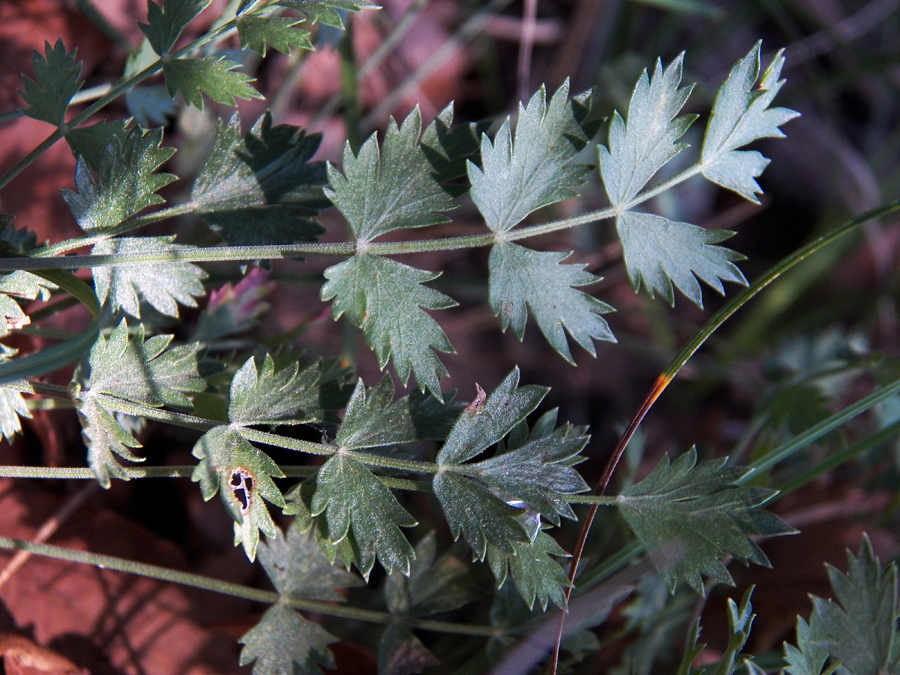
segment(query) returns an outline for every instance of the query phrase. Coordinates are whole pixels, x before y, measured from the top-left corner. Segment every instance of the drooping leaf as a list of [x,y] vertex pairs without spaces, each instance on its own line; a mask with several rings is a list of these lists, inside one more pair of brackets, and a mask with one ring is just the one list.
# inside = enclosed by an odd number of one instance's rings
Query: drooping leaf
[[208,6],[210,0],[164,0],[164,4],[160,5],[148,0],[148,24],[138,23],[156,53],[161,56],[165,56],[175,44],[185,27],[201,12]]
[[480,595],[478,587],[471,579],[469,566],[449,551],[437,557],[437,542],[434,532],[430,532],[415,546],[415,556],[407,576],[396,574],[390,575],[385,582],[384,593],[388,609],[394,614],[411,617],[421,617],[454,610],[474,600]]
[[236,99],[245,99],[260,98],[260,94],[249,83],[255,79],[237,70],[239,64],[226,58],[203,57],[194,59],[182,58],[165,60],[163,67],[163,71],[168,92],[173,97],[180,93],[186,104],[203,110],[203,94],[219,103],[236,107]]
[[[820,645],[828,637],[822,626],[819,614],[813,613],[808,624],[802,617],[798,616],[796,624],[796,647],[786,642],[784,644],[784,660],[786,664],[785,671],[791,675],[823,675],[829,656],[828,651]],[[829,668],[827,672],[832,672],[835,668]]]
[[602,314],[614,310],[610,306],[575,288],[597,282],[598,278],[584,270],[584,265],[562,263],[571,253],[539,252],[508,242],[503,242],[492,246],[489,262],[490,276],[490,302],[492,310],[501,320],[501,328],[505,331],[511,324],[514,334],[523,340],[528,312],[532,313],[540,329],[556,352],[574,364],[566,336],[566,331],[581,347],[596,356],[593,339],[616,341]]
[[310,504],[313,517],[323,514],[327,524],[329,538],[336,543],[346,538],[351,528],[359,553],[357,565],[367,579],[376,559],[390,572],[395,568],[407,575],[415,552],[399,528],[416,526],[417,522],[404,510],[389,489],[375,477],[369,469],[349,455],[338,452],[317,472],[315,490]]
[[310,530],[304,532],[295,525],[291,525],[286,536],[276,527],[276,535],[261,543],[258,550],[259,559],[276,589],[282,597],[316,599],[328,601],[343,602],[346,598],[337,590],[362,585],[362,580],[356,575],[329,564],[314,539]]
[[115,140],[120,143],[124,142],[127,132],[125,120],[116,120],[112,121],[102,121],[89,126],[66,130],[65,138],[75,156],[84,158],[88,166],[95,171],[100,171],[102,166],[104,148]]
[[358,12],[364,9],[377,7],[377,5],[361,0],[278,0],[277,5],[302,12],[313,24],[318,22],[334,28],[343,29],[344,25],[341,17],[340,10],[354,12]]
[[554,94],[548,106],[543,86],[534,94],[526,107],[520,107],[514,140],[511,132],[509,118],[501,127],[492,141],[484,134],[481,145],[481,169],[470,162],[468,168],[472,198],[491,230],[504,233],[520,222],[530,213],[542,207],[577,195],[576,188],[582,184],[590,166],[568,164],[589,140],[575,118],[572,105],[568,98],[569,85],[567,80]]
[[251,49],[264,57],[268,46],[288,55],[292,47],[302,49],[313,50],[314,46],[309,39],[309,32],[298,27],[303,22],[288,17],[247,15],[237,18],[237,27],[242,47]]
[[617,218],[616,225],[623,248],[627,270],[633,286],[637,289],[643,284],[651,296],[660,295],[670,304],[674,304],[673,284],[693,302],[702,308],[702,292],[698,278],[724,296],[723,280],[747,286],[746,279],[733,261],[741,260],[744,256],[716,244],[732,236],[732,232],[721,230],[709,230],[687,223],[672,220],[653,214],[628,211]]
[[565,589],[570,585],[565,570],[553,557],[568,557],[567,553],[549,535],[541,531],[533,541],[517,542],[512,553],[488,544],[488,559],[499,588],[506,582],[507,575],[511,576],[517,590],[531,610],[537,602],[545,612],[549,601],[564,609],[566,605]]
[[458,196],[468,191],[468,185],[449,182],[467,175],[467,164],[470,160],[476,163],[480,150],[480,138],[490,125],[486,123],[468,123],[453,125],[454,107],[451,101],[425,129],[420,143],[422,150],[431,166],[432,175],[452,197]]
[[[408,628],[398,625],[391,625],[386,628],[379,646],[378,659],[378,675],[411,675],[422,672],[426,668],[440,665],[440,661],[435,656]],[[389,578],[393,578],[400,575],[393,575]]]
[[445,309],[457,305],[453,299],[423,284],[436,278],[438,274],[414,268],[386,258],[369,254],[357,255],[328,269],[323,273],[328,280],[320,292],[324,301],[333,300],[332,313],[336,319],[345,314],[349,321],[362,329],[367,343],[376,352],[381,369],[392,361],[403,384],[413,374],[420,388],[429,390],[435,397],[441,398],[439,379],[447,372],[433,350],[452,353],[453,348],[440,326],[425,310]]
[[863,538],[858,557],[847,551],[848,570],[845,574],[827,564],[829,579],[837,602],[813,596],[814,616],[826,637],[815,645],[826,650],[854,675],[877,675],[881,673],[896,673],[900,667],[900,659],[898,653],[897,609],[898,596],[896,563],[892,563],[883,570],[867,536]]
[[783,49],[777,53],[764,73],[758,87],[754,88],[759,74],[761,42],[758,42],[745,57],[737,62],[718,92],[706,131],[701,155],[702,173],[708,179],[741,195],[752,202],[759,203],[757,195],[763,193],[755,179],[762,173],[770,160],[757,151],[737,150],[759,138],[777,138],[785,136],[779,127],[799,115],[796,111],[781,107],[769,108],[784,82],[779,79],[784,63]]
[[80,89],[83,84],[80,80],[81,68],[80,62],[76,63],[75,58],[76,51],[68,52],[60,37],[52,48],[49,42],[45,42],[45,52],[43,56],[35,50],[32,59],[35,80],[23,76],[25,89],[21,94],[28,106],[23,112],[28,116],[59,127],[64,124],[66,111],[72,98]]
[[[202,281],[208,274],[194,263],[172,261],[149,264],[96,267],[92,270],[98,301],[102,304],[106,303],[113,312],[121,310],[136,318],[141,318],[141,301],[146,302],[162,315],[174,317],[179,317],[178,305],[197,307],[196,299],[206,294]],[[120,254],[174,254],[192,248],[173,244],[174,236],[168,237],[156,237],[112,238],[99,241],[92,249],[93,255]]]
[[419,142],[421,130],[421,114],[416,107],[399,128],[394,120],[389,121],[383,145],[380,149],[375,134],[369,138],[355,156],[348,143],[344,148],[342,172],[328,165],[329,186],[324,193],[343,215],[358,240],[367,242],[384,233],[399,229],[424,227],[449,220],[441,213],[456,207],[451,198],[432,175],[431,166]]
[[677,115],[691,94],[692,86],[680,86],[682,73],[683,52],[665,70],[659,60],[651,78],[645,70],[636,83],[631,99],[626,123],[618,113],[614,111],[609,132],[609,148],[598,146],[600,171],[608,197],[613,205],[623,204],[632,199],[662,167],[688,145],[676,142],[687,130],[697,115]]
[[154,172],[174,154],[174,148],[160,147],[163,135],[162,129],[143,130],[135,126],[122,141],[115,139],[105,148],[101,157],[96,181],[91,175],[83,159],[78,162],[75,179],[77,191],[62,190],[62,196],[79,225],[86,233],[97,234],[116,226],[145,208],[166,201],[155,192],[177,179],[173,174]]
[[320,666],[331,669],[335,665],[333,656],[327,645],[337,642],[336,638],[319,625],[304,618],[296,611],[284,605],[276,604],[266,611],[261,621],[241,637],[239,642],[244,645],[240,657],[240,666],[254,662],[252,675],[321,675]]
[[440,402],[432,396],[415,392],[394,401],[394,385],[389,375],[385,375],[376,387],[366,390],[362,380],[358,381],[349,402],[335,441],[337,445],[350,449],[379,447],[427,439],[444,441],[463,405],[452,401]]
[[310,161],[318,148],[321,138],[319,134],[308,135],[300,128],[289,125],[272,125],[271,114],[265,113],[244,136],[237,113],[226,124],[219,124],[212,149],[194,184],[190,201],[201,217],[231,245],[286,244],[312,240],[324,230],[310,217],[327,204],[321,191],[326,179],[325,163]]
[[548,392],[547,388],[531,385],[519,387],[519,371],[517,367],[509,373],[488,398],[479,387],[479,397],[463,411],[453,428],[446,442],[437,456],[437,463],[442,466],[451,465],[458,465],[474,457],[492,445],[497,443],[538,406]]
[[768,559],[750,537],[754,535],[771,536],[792,533],[792,529],[776,516],[760,508],[776,494],[772,490],[735,484],[748,470],[743,467],[725,467],[726,460],[711,460],[696,464],[696,449],[691,450],[670,463],[666,455],[651,474],[639,483],[625,490],[617,499],[622,516],[645,547],[652,561],[673,590],[679,578],[685,581],[699,593],[703,590],[702,574],[724,583],[731,583],[731,576],[719,560],[730,555],[744,562],[768,565]]
[[199,482],[203,498],[207,501],[220,491],[222,500],[234,521],[235,545],[242,544],[248,558],[254,561],[261,531],[269,538],[276,536],[276,529],[263,499],[279,507],[285,507],[284,497],[271,478],[285,476],[278,466],[264,453],[253,446],[229,426],[218,426],[203,435],[195,445],[192,454],[200,460],[192,475],[192,482]]
[[318,383],[321,372],[321,362],[315,362],[302,370],[296,361],[278,369],[272,356],[268,354],[260,361],[253,357],[248,358],[232,379],[228,415],[231,422],[238,425],[269,424],[297,424],[322,420],[323,411],[320,404]]

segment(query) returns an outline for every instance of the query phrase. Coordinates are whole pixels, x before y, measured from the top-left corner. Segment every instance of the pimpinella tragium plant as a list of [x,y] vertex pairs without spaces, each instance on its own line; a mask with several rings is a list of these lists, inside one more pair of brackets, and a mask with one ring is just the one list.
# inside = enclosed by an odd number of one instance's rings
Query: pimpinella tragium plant
[[[501,328],[523,340],[529,316],[560,358],[574,364],[571,343],[595,355],[595,341],[616,341],[604,316],[614,308],[588,291],[598,279],[566,251],[544,251],[525,244],[539,235],[612,219],[632,285],[674,303],[676,291],[702,306],[701,282],[724,295],[726,282],[747,286],[737,253],[722,245],[731,235],[650,212],[650,199],[697,175],[756,203],[767,158],[748,146],[759,139],[782,137],[781,127],[798,113],[774,104],[785,56],[778,51],[761,72],[759,43],[735,64],[717,93],[696,161],[674,174],[666,169],[689,146],[681,140],[698,116],[682,112],[693,87],[682,84],[683,54],[640,75],[625,114],[614,112],[606,125],[591,93],[571,95],[567,83],[550,95],[543,87],[492,133],[483,124],[455,123],[452,104],[426,125],[418,109],[353,149],[348,143],[339,166],[313,160],[321,138],[263,115],[246,130],[237,114],[219,123],[208,157],[177,203],[165,206],[160,190],[180,179],[165,169],[176,148],[165,145],[161,122],[181,104],[203,108],[206,98],[223,104],[260,96],[229,50],[235,32],[241,48],[259,53],[309,49],[316,24],[342,28],[348,13],[371,7],[355,0],[241,0],[197,39],[181,40],[184,29],[207,8],[204,0],[149,1],[144,42],[129,60],[124,74],[77,114],[68,112],[82,85],[76,53],[60,41],[34,54],[34,72],[24,80],[22,113],[52,126],[48,139],[0,179],[2,187],[52,144],[65,140],[79,158],[73,186],[61,195],[84,235],[44,245],[3,217],[2,334],[40,331],[36,323],[75,303],[91,311],[91,325],[36,352],[21,354],[4,345],[0,370],[3,435],[12,440],[34,401],[49,397],[76,409],[87,452],[86,470],[33,469],[37,477],[94,477],[101,484],[160,475],[191,477],[206,500],[219,496],[249,561],[259,558],[275,589],[268,591],[33,543],[2,539],[2,546],[123,569],[271,604],[258,624],[242,637],[241,662],[260,675],[318,672],[335,664],[329,645],[343,637],[340,621],[323,628],[309,614],[384,625],[377,648],[380,673],[413,673],[441,663],[422,635],[453,633],[470,672],[507,662],[524,637],[556,618],[547,607],[573,607],[613,570],[594,559],[579,578],[566,574],[567,552],[552,534],[583,505],[613,507],[634,536],[616,564],[645,553],[666,592],[732,580],[723,559],[768,564],[755,538],[793,531],[764,507],[778,492],[764,481],[766,469],[899,390],[895,381],[748,467],[699,457],[695,449],[660,461],[651,474],[614,496],[594,495],[577,469],[589,437],[586,429],[557,421],[557,411],[538,411],[548,389],[522,380],[515,368],[489,393],[472,383],[455,383],[477,394],[464,403],[443,388],[447,372],[440,355],[454,351],[439,314],[458,303],[432,284],[441,273],[406,263],[407,254],[488,247],[488,303]],[[264,314],[273,285],[267,271],[278,259],[336,259],[322,274],[320,296],[333,315],[359,330],[386,375],[366,384],[335,354],[301,355],[302,339],[264,345],[246,337]],[[841,612],[855,611],[838,591],[844,609],[821,602],[788,662],[815,648],[848,664]],[[142,453],[142,427],[149,423],[180,426],[195,432],[192,467],[161,467]],[[699,345],[735,310],[800,258],[794,256],[747,289],[710,320],[661,378],[644,411]],[[543,207],[577,197],[596,167],[610,206],[562,220],[540,220]],[[471,202],[483,220],[483,232],[428,238],[428,227],[451,222],[454,208]],[[733,672],[753,620],[748,597],[732,610],[733,645],[716,672]],[[139,230],[193,215],[206,229],[202,245]],[[593,620],[573,627],[563,645],[570,661],[600,646],[584,628],[604,620],[597,612]],[[319,212],[333,207],[343,220],[347,240],[320,244]],[[213,285],[203,263],[240,262],[243,278]],[[132,118],[92,123],[95,113],[122,96]],[[40,377],[76,363],[68,388],[43,383]],[[196,320],[175,331],[184,311],[207,299]],[[871,550],[864,549],[858,565],[872,584]],[[369,602],[349,605],[344,589],[370,585],[352,596]],[[273,451],[295,453],[296,462],[275,462]],[[838,237],[872,216],[868,214],[829,236]],[[414,390],[398,396],[394,377]],[[91,270],[90,282],[72,274],[75,268]],[[34,300],[50,301],[49,309],[29,310]],[[63,255],[90,245],[87,255]]]

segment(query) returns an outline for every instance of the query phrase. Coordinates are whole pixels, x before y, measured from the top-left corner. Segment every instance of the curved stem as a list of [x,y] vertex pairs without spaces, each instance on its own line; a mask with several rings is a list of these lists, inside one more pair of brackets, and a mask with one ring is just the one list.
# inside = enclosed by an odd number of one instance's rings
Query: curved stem
[[18,551],[26,551],[32,554],[72,562],[89,565],[200,589],[271,605],[280,603],[298,610],[343,618],[382,624],[401,624],[412,628],[439,632],[487,637],[497,636],[499,629],[489,626],[423,620],[313,600],[285,597],[278,593],[148,564],[110,556],[4,537],[0,537],[0,548]]

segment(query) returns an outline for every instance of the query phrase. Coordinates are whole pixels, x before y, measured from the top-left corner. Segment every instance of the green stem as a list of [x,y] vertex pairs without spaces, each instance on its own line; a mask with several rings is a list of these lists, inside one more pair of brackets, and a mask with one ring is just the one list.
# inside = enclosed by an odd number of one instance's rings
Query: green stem
[[280,603],[298,610],[341,618],[381,624],[402,624],[411,628],[439,632],[486,637],[497,636],[498,630],[489,626],[423,620],[398,616],[388,613],[345,606],[319,601],[285,597],[273,591],[268,591],[148,564],[128,560],[116,557],[4,537],[0,537],[0,548],[9,550],[22,551],[55,559],[78,563],[135,575],[272,605]]
[[345,130],[348,142],[353,153],[358,154],[361,144],[360,112],[358,94],[358,77],[353,40],[353,23],[350,16],[346,21],[345,31],[339,43],[341,90],[343,102]]

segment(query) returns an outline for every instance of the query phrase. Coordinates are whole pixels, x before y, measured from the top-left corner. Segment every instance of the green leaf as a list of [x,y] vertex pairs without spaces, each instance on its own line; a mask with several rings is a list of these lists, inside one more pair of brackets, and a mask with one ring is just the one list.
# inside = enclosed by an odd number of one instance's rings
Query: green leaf
[[437,456],[437,463],[441,466],[458,465],[474,457],[492,445],[498,442],[539,405],[549,390],[535,385],[518,386],[519,378],[519,371],[517,367],[511,371],[488,398],[479,386],[477,399],[463,411],[453,428],[446,442]]
[[343,602],[346,598],[337,590],[362,585],[358,576],[347,572],[330,564],[313,538],[311,529],[303,532],[297,527],[296,523],[289,528],[286,537],[277,527],[275,536],[262,542],[258,550],[259,559],[273,584],[281,596],[287,598],[305,598],[336,602]]
[[452,354],[453,348],[440,326],[425,310],[437,310],[452,307],[458,304],[447,296],[423,285],[440,274],[417,269],[389,259],[369,254],[359,254],[324,271],[324,275],[328,280],[321,290],[322,301],[334,300],[331,312],[335,319],[345,314],[350,322],[362,329],[367,343],[376,354],[382,370],[391,359],[404,385],[412,372],[420,388],[429,390],[437,399],[441,397],[439,379],[448,373],[433,350]]
[[0,276],[0,337],[7,335],[12,330],[30,324],[30,319],[18,302],[22,300],[32,301],[37,299],[48,300],[57,286],[43,278],[23,270],[17,270]]
[[104,121],[88,126],[66,131],[65,138],[76,157],[82,157],[90,168],[96,171],[101,170],[103,158],[103,150],[116,139],[120,144],[125,140],[127,133],[127,120],[115,120],[113,121]]
[[170,119],[177,115],[179,107],[177,102],[168,92],[164,85],[144,85],[130,88],[125,94],[125,101],[128,111],[134,118],[137,125],[144,128],[156,125],[166,125]]
[[784,62],[783,49],[777,53],[764,73],[758,87],[753,88],[759,75],[761,42],[757,42],[747,55],[736,63],[718,92],[706,131],[701,156],[702,173],[708,179],[739,194],[752,202],[759,203],[757,195],[763,193],[755,179],[762,173],[770,160],[757,151],[736,150],[760,138],[777,138],[785,136],[778,127],[799,115],[796,111],[780,107],[770,108],[772,101],[785,82],[779,79]]
[[841,661],[843,666],[854,675],[874,675],[898,672],[897,643],[898,639],[896,611],[898,597],[896,564],[891,562],[883,571],[867,536],[863,539],[858,557],[847,551],[848,569],[846,574],[827,564],[829,579],[837,602],[813,596],[814,614],[827,638],[815,644],[827,650],[831,656]]
[[339,10],[355,12],[370,8],[377,8],[377,5],[361,0],[278,0],[277,5],[299,11],[305,15],[313,24],[320,22],[325,25],[340,29],[345,29]]
[[268,281],[269,271],[259,267],[252,267],[246,275],[234,285],[228,283],[217,289],[212,290],[206,307],[198,317],[195,331],[190,341],[208,344],[222,338],[248,330],[257,324],[260,317],[270,309],[264,298],[277,286],[274,282]]
[[[177,318],[179,314],[178,304],[189,307],[197,307],[196,299],[205,295],[205,290],[201,281],[207,277],[206,272],[196,265],[188,262],[165,262],[163,263],[96,267],[92,270],[98,301],[107,305],[114,312],[121,309],[131,316],[141,318],[141,301],[148,304],[161,314]],[[159,237],[112,238],[100,241],[92,249],[92,255],[141,254],[174,254],[192,248],[173,244],[174,237]]]
[[206,389],[206,383],[197,370],[197,347],[193,345],[170,346],[173,335],[157,335],[145,340],[143,326],[139,324],[130,336],[127,321],[123,319],[108,336],[100,336],[92,348],[86,366],[83,363],[75,375],[75,380],[81,387],[80,398],[103,394],[154,407],[169,406],[190,410],[191,404],[185,393],[201,392]]
[[570,435],[571,427],[562,426],[546,437],[534,439],[523,445],[477,463],[463,465],[461,469],[465,474],[485,483],[508,499],[520,501],[559,525],[559,515],[571,519],[577,519],[567,500],[566,496],[588,491],[589,487],[571,464],[584,460],[579,456],[590,437]]
[[470,576],[470,566],[448,551],[437,558],[437,541],[434,532],[429,532],[415,548],[415,556],[408,575],[391,574],[385,581],[384,594],[389,611],[394,614],[410,617],[421,617],[454,610],[476,599],[480,594],[479,589]]
[[[22,393],[0,386],[0,433],[10,444],[16,435],[22,431],[20,417],[31,418],[31,414]],[[0,343],[0,363],[6,362],[16,355],[17,351]]]
[[508,574],[512,577],[517,590],[531,610],[536,602],[546,611],[549,600],[564,610],[566,606],[565,589],[570,586],[566,572],[552,556],[561,557],[569,556],[546,532],[539,532],[534,541],[517,542],[512,553],[488,544],[489,563],[497,581],[498,588],[504,585]]
[[670,304],[674,304],[673,284],[693,302],[702,308],[702,292],[698,278],[724,296],[723,280],[747,286],[747,281],[733,261],[744,259],[742,255],[715,244],[733,236],[732,232],[721,230],[708,230],[688,223],[670,220],[658,215],[629,211],[617,218],[616,225],[623,248],[628,273],[635,290],[643,284],[652,297],[659,293]]
[[420,143],[423,153],[431,165],[433,178],[443,185],[443,189],[454,197],[465,193],[469,188],[468,184],[446,184],[447,182],[467,175],[467,164],[470,160],[477,164],[480,150],[480,136],[489,127],[488,123],[468,123],[453,125],[454,107],[451,101],[425,129]]
[[163,6],[148,0],[148,24],[138,23],[141,29],[158,55],[165,56],[175,44],[185,27],[201,12],[208,6],[210,0],[164,0]]
[[421,113],[416,107],[399,128],[393,118],[389,121],[383,146],[380,150],[375,134],[362,145],[358,155],[354,155],[348,143],[344,148],[342,173],[332,165],[328,166],[329,187],[324,192],[342,214],[356,237],[362,242],[367,242],[391,230],[423,227],[448,221],[441,213],[456,207],[452,199],[432,176],[431,166],[419,142],[421,127]]
[[339,451],[317,473],[315,491],[310,504],[313,517],[324,513],[329,538],[336,543],[346,539],[352,527],[353,539],[359,551],[357,565],[364,577],[368,578],[376,558],[389,573],[396,567],[404,574],[409,574],[411,560],[416,556],[413,549],[399,527],[411,527],[418,524],[401,506],[389,489],[374,476],[362,463]]
[[268,609],[259,623],[241,637],[239,643],[245,645],[239,658],[241,667],[255,661],[252,675],[322,675],[319,666],[331,669],[335,666],[334,658],[327,646],[338,640],[320,626],[304,618],[294,610],[286,606],[276,604]]
[[489,228],[495,232],[507,232],[532,212],[542,207],[577,195],[575,188],[584,183],[584,175],[590,170],[589,166],[568,164],[589,140],[575,118],[572,105],[568,99],[569,85],[567,81],[555,92],[548,106],[543,85],[533,96],[525,109],[520,106],[514,141],[511,134],[509,118],[505,121],[492,142],[485,134],[482,138],[481,153],[482,168],[469,162],[468,173],[471,184],[470,194]]
[[572,253],[538,252],[507,241],[492,246],[489,262],[490,276],[490,302],[492,310],[501,320],[501,328],[505,331],[511,324],[516,337],[523,340],[528,312],[532,313],[540,329],[554,349],[569,362],[574,364],[566,337],[566,331],[583,348],[595,356],[594,339],[616,341],[606,321],[600,314],[613,311],[612,307],[575,288],[597,282],[598,278],[584,270],[584,264],[561,264]]
[[192,481],[199,482],[203,498],[207,501],[220,491],[222,500],[234,521],[235,545],[242,544],[248,558],[252,561],[255,557],[261,531],[270,538],[276,536],[276,529],[263,499],[279,507],[285,507],[284,498],[272,479],[284,477],[278,466],[264,453],[253,446],[239,435],[237,431],[227,426],[219,426],[204,434],[195,444],[192,454],[200,460],[192,475]]
[[737,670],[738,666],[743,666],[751,673],[752,657],[745,655],[739,662],[738,659],[749,637],[754,617],[750,600],[755,587],[752,586],[745,591],[739,607],[730,597],[727,601],[727,611],[729,632],[727,647],[716,665],[710,670],[710,675],[731,675]]
[[646,549],[654,564],[666,580],[670,588],[674,589],[678,579],[684,580],[699,593],[703,592],[702,573],[722,583],[732,583],[731,575],[717,559],[732,556],[742,561],[768,565],[768,559],[750,537],[754,535],[771,536],[790,533],[794,531],[776,516],[760,509],[776,492],[772,490],[734,484],[749,470],[744,467],[726,467],[726,460],[709,460],[696,465],[696,450],[692,449],[672,462],[665,456],[650,475],[618,496],[617,502],[623,517]]
[[21,94],[28,106],[23,110],[24,114],[35,119],[60,127],[65,123],[65,113],[72,98],[80,89],[83,83],[79,80],[81,72],[81,64],[75,61],[76,49],[68,53],[60,37],[52,48],[49,43],[45,41],[45,57],[35,50],[32,57],[35,80],[23,76],[25,89]]
[[618,112],[614,112],[609,131],[609,148],[598,146],[600,171],[608,197],[614,206],[629,202],[660,169],[688,145],[676,142],[698,116],[692,115],[677,116],[691,94],[692,86],[681,87],[683,52],[664,70],[660,59],[651,78],[645,70],[637,82],[631,98],[626,124]]
[[249,84],[254,78],[234,69],[239,68],[239,64],[226,58],[205,57],[194,59],[169,59],[164,62],[163,71],[168,92],[173,97],[180,93],[183,97],[186,104],[203,110],[203,94],[219,103],[236,107],[236,99],[244,99],[261,98],[260,94]]
[[784,642],[784,660],[786,664],[785,671],[791,675],[822,675],[829,657],[828,651],[822,648],[821,643],[828,637],[822,626],[819,613],[812,613],[809,624],[799,615],[796,623],[797,647]]
[[253,357],[248,358],[234,376],[230,386],[229,420],[235,425],[274,424],[299,424],[323,420],[323,413],[319,399],[320,394],[318,385],[322,364],[318,361],[301,370],[297,361],[278,368],[271,355],[267,354],[261,361]]
[[417,391],[394,401],[394,385],[389,375],[385,375],[376,387],[366,390],[362,380],[358,381],[349,402],[335,441],[338,446],[350,449],[379,447],[421,440],[445,440],[463,405],[452,402],[441,402],[429,395],[424,395]]
[[160,147],[163,136],[162,129],[143,130],[136,127],[129,132],[123,142],[115,138],[104,150],[101,157],[96,181],[91,175],[85,161],[79,159],[75,177],[77,192],[62,190],[62,196],[81,228],[88,233],[97,234],[114,227],[151,205],[159,204],[166,201],[155,192],[177,179],[170,173],[153,173],[175,153],[174,148]]
[[462,535],[472,549],[476,559],[484,560],[490,543],[496,548],[510,554],[514,553],[516,543],[530,541],[529,531],[519,519],[523,510],[511,506],[479,484],[455,473],[442,472],[435,475],[433,482],[434,491],[441,505],[455,541]]
[[309,218],[327,204],[321,191],[327,177],[324,163],[310,161],[318,148],[321,138],[318,134],[308,135],[300,128],[289,125],[272,125],[271,114],[266,113],[242,136],[239,116],[235,113],[227,124],[219,124],[212,149],[194,184],[190,201],[196,212],[231,245],[284,244],[313,240],[324,229]]
[[142,446],[108,409],[103,406],[101,401],[93,397],[76,397],[74,401],[82,427],[82,436],[88,448],[88,463],[102,488],[109,488],[113,477],[123,480],[130,480],[123,468],[116,459],[116,455],[129,462],[141,462],[145,460],[130,451]]
[[[411,675],[415,673],[420,673],[427,668],[440,665],[440,662],[407,627],[390,625],[386,628],[379,646],[378,659],[378,675]],[[391,575],[391,579],[400,575]]]
[[255,16],[251,15],[237,17],[237,27],[242,48],[249,48],[263,56],[266,55],[267,45],[285,54],[289,54],[292,47],[309,50],[313,50],[314,46],[309,39],[309,32],[297,27],[302,22],[292,18],[273,16]]

